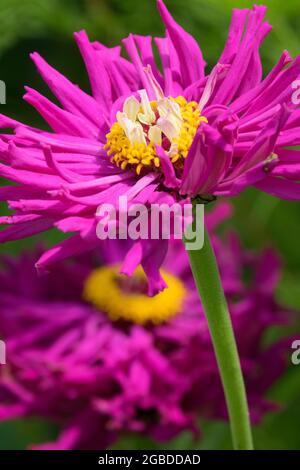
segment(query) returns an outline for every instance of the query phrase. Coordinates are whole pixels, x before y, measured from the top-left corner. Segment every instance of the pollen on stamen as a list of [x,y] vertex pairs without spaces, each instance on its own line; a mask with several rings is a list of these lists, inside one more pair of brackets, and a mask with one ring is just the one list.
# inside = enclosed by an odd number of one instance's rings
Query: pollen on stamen
[[123,112],[119,114],[118,119],[112,126],[106,138],[105,148],[113,163],[122,169],[134,168],[138,176],[144,170],[158,170],[160,166],[160,160],[155,150],[155,144],[161,145],[176,168],[181,168],[197,131],[200,122],[207,122],[206,118],[202,116],[197,103],[193,101],[189,102],[182,96],[166,98],[159,101],[149,101],[146,92],[142,89],[141,94],[143,105],[131,96],[124,104]]

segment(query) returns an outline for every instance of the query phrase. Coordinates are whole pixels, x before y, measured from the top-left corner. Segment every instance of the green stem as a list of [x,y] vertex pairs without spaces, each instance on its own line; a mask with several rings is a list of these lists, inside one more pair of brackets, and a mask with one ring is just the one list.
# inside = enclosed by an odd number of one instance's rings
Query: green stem
[[236,450],[252,450],[253,446],[247,401],[245,387],[237,348],[230,316],[220,278],[218,267],[213,249],[207,231],[205,231],[204,242],[203,248],[199,250],[188,250],[192,271],[202,302],[208,323],[224,390],[230,422],[233,441],[233,445]]

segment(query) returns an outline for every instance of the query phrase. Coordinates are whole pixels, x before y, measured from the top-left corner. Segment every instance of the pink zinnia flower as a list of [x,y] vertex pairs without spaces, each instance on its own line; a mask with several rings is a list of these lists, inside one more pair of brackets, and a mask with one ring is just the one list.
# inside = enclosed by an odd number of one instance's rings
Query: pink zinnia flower
[[[0,367],[0,420],[34,416],[45,418],[58,424],[60,431],[56,441],[38,446],[49,449],[101,449],[110,445],[125,432],[139,432],[158,441],[167,441],[187,429],[199,436],[199,419],[227,419],[224,397],[206,320],[197,296],[186,253],[181,242],[173,241],[163,268],[170,287],[155,297],[147,297],[145,290],[145,278],[138,271],[131,279],[117,274],[117,263],[123,259],[123,248],[115,241],[114,250],[102,250],[102,262],[90,255],[59,264],[47,277],[38,277],[33,267],[34,255],[24,254],[17,260],[2,256],[3,269],[0,274],[0,312],[1,338],[5,340],[7,349],[7,364]],[[258,255],[244,250],[235,235],[230,235],[224,243],[214,237],[214,245],[220,264],[223,282],[237,339],[247,388],[252,421],[257,423],[266,412],[277,407],[265,399],[265,393],[284,371],[291,339],[284,339],[264,347],[264,336],[270,327],[290,321],[292,315],[276,302],[274,295],[280,272],[278,257],[274,252],[268,250]],[[220,214],[216,213],[207,223],[211,230],[219,220]],[[246,270],[251,279],[248,285],[244,280]]]
[[[84,30],[74,35],[85,63],[91,84],[92,96],[81,90],[49,65],[35,52],[30,57],[62,107],[53,103],[33,89],[26,87],[25,100],[36,108],[50,126],[49,132],[39,130],[2,116],[0,126],[14,128],[15,134],[2,134],[0,176],[17,183],[0,189],[0,199],[7,202],[16,215],[1,218],[1,223],[12,225],[1,232],[0,241],[4,242],[30,236],[56,227],[63,232],[76,234],[45,253],[37,263],[39,269],[46,268],[49,264],[94,248],[100,243],[96,236],[96,208],[103,203],[116,203],[120,195],[125,195],[130,203],[184,203],[188,197],[199,196],[203,199],[219,196],[234,196],[250,185],[282,198],[299,199],[300,152],[287,148],[300,144],[300,111],[291,102],[292,84],[300,73],[300,57],[292,60],[286,50],[264,80],[258,49],[271,27],[264,19],[266,7],[254,6],[252,10],[234,10],[227,42],[217,64],[209,74],[205,74],[205,62],[197,42],[175,22],[162,1],[158,0],[158,8],[166,28],[165,38],[153,38],[161,57],[162,73],[154,61],[152,37],[132,35],[122,41],[130,59],[122,57],[120,47],[107,48],[98,42],[90,42]],[[122,267],[123,273],[132,274],[140,262],[149,278],[149,291],[152,295],[166,286],[158,271],[167,251],[167,240],[140,240],[132,245]]]

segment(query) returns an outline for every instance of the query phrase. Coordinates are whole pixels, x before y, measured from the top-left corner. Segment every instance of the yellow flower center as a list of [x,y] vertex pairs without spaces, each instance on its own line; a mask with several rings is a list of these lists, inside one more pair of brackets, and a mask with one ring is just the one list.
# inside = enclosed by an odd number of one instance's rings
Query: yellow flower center
[[139,267],[131,278],[119,273],[119,266],[113,265],[98,268],[93,271],[86,280],[83,291],[83,298],[108,315],[113,320],[117,320],[121,319],[140,324],[144,324],[148,322],[158,324],[167,320],[173,317],[181,311],[186,292],[185,288],[180,279],[168,273],[163,271],[163,276],[168,285],[166,289],[153,297],[148,297],[146,291],[147,282],[144,271]]
[[192,101],[188,102],[184,97],[180,96],[176,98],[168,97],[163,97],[156,101],[149,101],[146,90],[139,90],[141,101],[132,96],[125,101],[122,112],[117,112],[117,119],[106,136],[107,140],[105,145],[108,155],[112,156],[111,160],[124,170],[128,167],[135,168],[138,175],[145,167],[151,170],[160,168],[160,160],[155,150],[155,144],[160,145],[168,155],[175,168],[179,169],[183,167],[183,163],[201,121],[207,123],[207,119],[202,116],[197,102]]

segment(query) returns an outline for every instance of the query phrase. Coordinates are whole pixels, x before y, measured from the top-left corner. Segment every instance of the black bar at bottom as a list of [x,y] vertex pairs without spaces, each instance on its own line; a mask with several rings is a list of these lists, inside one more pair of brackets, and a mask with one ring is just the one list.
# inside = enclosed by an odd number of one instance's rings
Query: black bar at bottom
[[218,464],[222,465],[233,462],[250,464],[261,463],[265,464],[280,463],[287,465],[290,463],[295,463],[299,464],[300,451],[198,451],[194,450],[188,451],[183,450],[169,451],[144,450],[136,451],[127,450],[121,451],[5,451],[0,451],[0,458],[1,468],[6,468],[4,464],[10,465],[15,464],[20,467],[27,464],[33,466],[35,465],[39,467],[45,464],[53,464],[60,468],[66,466],[83,466],[83,468],[93,468],[107,466],[116,466],[122,468],[127,468],[134,469],[142,466],[149,467],[156,465],[184,465],[190,466]]

